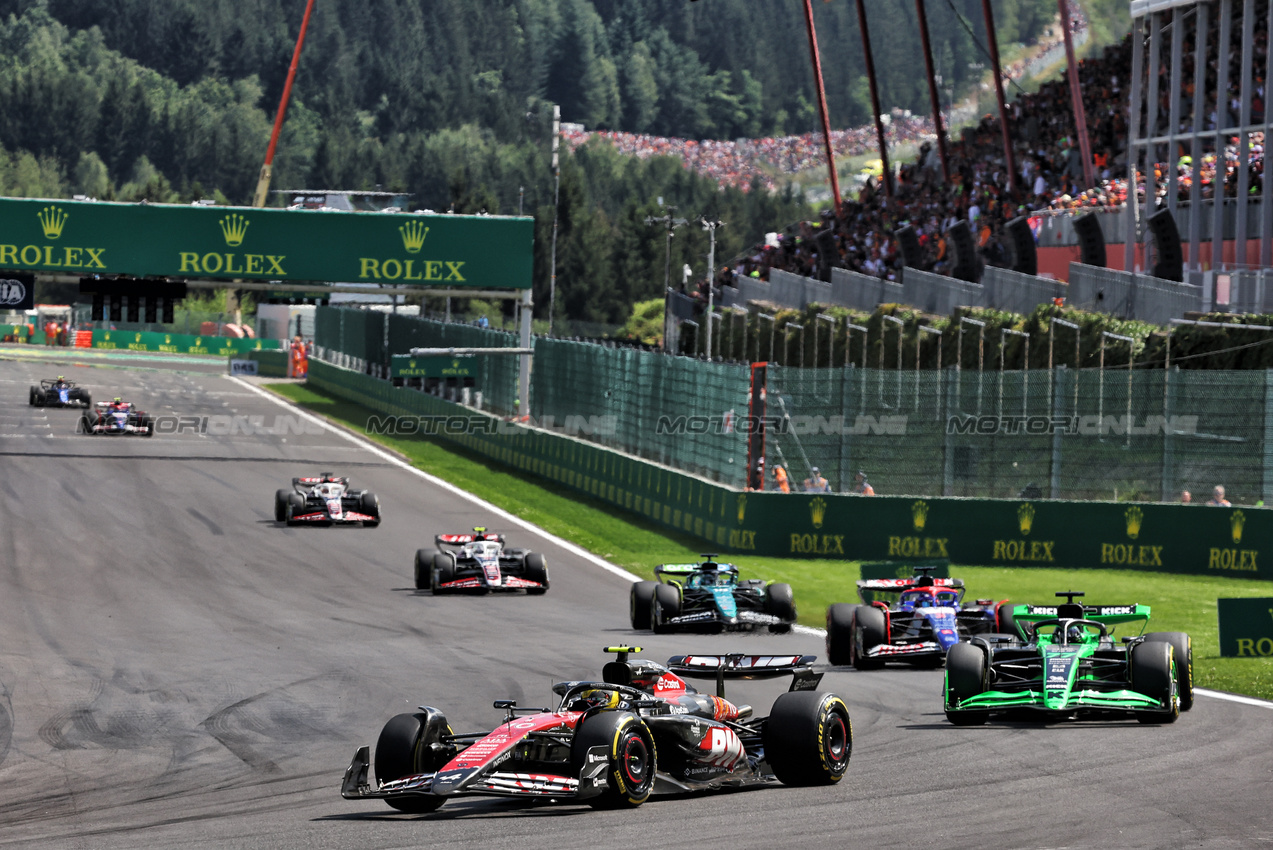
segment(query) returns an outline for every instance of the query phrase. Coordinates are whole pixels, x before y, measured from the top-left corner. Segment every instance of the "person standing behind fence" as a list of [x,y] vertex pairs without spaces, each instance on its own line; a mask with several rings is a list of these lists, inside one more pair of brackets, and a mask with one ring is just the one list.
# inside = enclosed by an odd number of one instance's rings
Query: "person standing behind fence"
[[1225,498],[1226,491],[1222,485],[1218,485],[1213,488],[1213,494],[1212,498],[1207,504],[1211,506],[1216,506],[1231,507],[1231,503]]
[[871,485],[867,480],[865,471],[859,471],[855,478],[855,486],[852,492],[861,495],[874,496],[876,493]]
[[775,481],[775,489],[784,493],[790,493],[791,491],[787,472],[782,464],[775,464],[773,473]]
[[829,481],[820,475],[820,469],[815,466],[810,469],[810,477],[804,480],[803,485],[804,492],[830,492]]

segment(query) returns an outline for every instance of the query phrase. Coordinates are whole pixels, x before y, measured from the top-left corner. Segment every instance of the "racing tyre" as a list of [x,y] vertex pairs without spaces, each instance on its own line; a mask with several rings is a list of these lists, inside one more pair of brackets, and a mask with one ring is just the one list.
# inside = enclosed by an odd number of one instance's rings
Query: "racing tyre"
[[277,522],[284,522],[287,518],[287,502],[291,491],[284,489],[278,489],[276,493],[274,508],[274,517]]
[[288,493],[285,514],[285,520],[288,525],[294,525],[293,517],[304,511],[305,501],[303,497],[297,492]]
[[831,785],[841,780],[850,761],[852,746],[852,727],[847,707],[842,699],[834,694],[799,691],[782,694],[775,702],[764,729],[763,738],[766,758],[777,779],[786,785],[797,786]]
[[[431,745],[440,742],[442,736],[452,734],[444,716],[435,712],[428,713],[400,714],[390,719],[383,728],[375,749],[375,778],[382,783],[422,773],[434,772],[445,763],[445,759],[434,753]],[[425,813],[435,811],[446,799],[437,795],[385,799],[388,805],[405,813]]]
[[434,549],[419,549],[416,554],[414,564],[414,585],[416,589],[432,589],[432,576],[434,557],[440,553]]
[[888,631],[884,612],[877,608],[863,605],[857,607],[853,614],[853,639],[852,643],[853,665],[860,670],[879,669],[884,666],[884,659],[874,658],[867,655],[870,649],[888,642]]
[[653,600],[658,583],[653,581],[639,581],[632,585],[630,593],[630,622],[633,629],[638,630],[648,628],[651,622]]
[[1176,670],[1177,684],[1180,711],[1189,711],[1193,706],[1192,644],[1190,636],[1186,633],[1174,632],[1157,632],[1145,634],[1145,642],[1168,642],[1173,646]]
[[660,583],[656,586],[651,611],[651,629],[656,633],[662,634],[670,632],[674,627],[667,621],[681,614],[681,595],[679,589],[673,585]]
[[1132,647],[1130,655],[1131,687],[1135,692],[1170,705],[1169,711],[1136,711],[1136,718],[1140,723],[1159,724],[1172,723],[1178,718],[1180,707],[1179,699],[1173,696],[1173,668],[1174,647],[1166,641],[1146,641]]
[[542,587],[532,588],[527,589],[528,595],[543,595],[549,589],[549,578],[545,558],[541,553],[526,553],[524,561],[524,577],[529,580],[542,583]]
[[949,708],[960,701],[984,692],[988,686],[988,660],[985,651],[972,643],[960,642],[951,646],[946,655],[946,716],[951,723],[959,726],[982,725],[988,720],[989,712],[982,710],[958,710]]
[[39,397],[36,388],[32,387],[31,386],[29,394],[29,406],[40,406],[38,402]]
[[140,419],[138,423],[139,427],[144,428],[145,432],[143,436],[148,437],[153,437],[155,432],[154,421],[152,417],[145,417]]
[[608,751],[608,763],[606,767],[606,787],[599,796],[588,799],[593,808],[634,808],[645,802],[653,788],[656,766],[656,754],[653,738],[649,730],[636,714],[628,712],[602,711],[584,717],[577,726],[571,748],[572,775],[577,776],[588,767],[587,761],[588,749],[604,745]]
[[380,523],[380,508],[378,498],[372,491],[363,491],[360,500],[360,512],[375,518],[374,520],[367,521],[363,521],[363,527],[377,527]]
[[84,392],[79,397],[85,408],[92,408],[92,403],[91,394]]
[[853,624],[854,611],[860,606],[847,603],[836,603],[828,607],[826,622],[826,646],[829,663],[833,665],[847,665],[852,663]]
[[997,632],[1011,635],[1015,638],[1019,639],[1013,612],[1013,603],[1006,601],[997,606],[995,610],[997,623],[996,630]]
[[796,619],[796,612],[791,585],[783,583],[775,583],[767,586],[765,600],[765,612],[787,622],[769,626],[769,631],[775,633],[789,633],[792,625]]
[[432,588],[435,595],[447,592],[441,585],[453,581],[455,577],[455,561],[452,555],[443,551],[434,555],[432,563]]
[[79,420],[78,433],[88,435],[93,435],[93,419],[91,415],[87,413],[84,413]]

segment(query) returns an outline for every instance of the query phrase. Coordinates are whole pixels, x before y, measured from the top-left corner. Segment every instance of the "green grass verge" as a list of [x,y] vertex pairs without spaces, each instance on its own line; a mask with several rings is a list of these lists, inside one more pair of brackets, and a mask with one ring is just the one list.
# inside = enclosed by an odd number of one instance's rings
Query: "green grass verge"
[[[1219,658],[1216,597],[1273,596],[1273,582],[1217,577],[1109,570],[960,567],[954,573],[966,582],[970,596],[1047,604],[1058,590],[1085,590],[1087,602],[1101,604],[1139,603],[1152,606],[1151,631],[1187,631],[1194,639],[1196,685],[1273,699],[1273,659]],[[650,523],[637,516],[598,507],[574,491],[493,462],[484,457],[428,437],[374,437],[377,442],[409,458],[414,465],[641,576],[652,577],[655,563],[693,561],[707,544]],[[858,562],[730,556],[748,576],[792,583],[804,625],[823,626],[826,607],[833,602],[856,601],[853,583],[860,575]],[[299,384],[268,384],[265,387],[311,411],[363,434],[369,410]]]

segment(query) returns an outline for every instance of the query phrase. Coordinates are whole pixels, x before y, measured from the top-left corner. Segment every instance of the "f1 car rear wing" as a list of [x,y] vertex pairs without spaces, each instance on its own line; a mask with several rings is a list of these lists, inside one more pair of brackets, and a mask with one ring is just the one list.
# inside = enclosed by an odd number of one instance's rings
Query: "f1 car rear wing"
[[292,482],[293,486],[306,486],[315,485],[323,483],[335,483],[347,486],[349,482],[348,478],[341,476],[328,476],[324,475],[313,477],[293,477]]
[[486,527],[474,527],[471,533],[451,534],[443,534],[435,535],[435,544],[440,546],[445,545],[464,545],[480,541],[492,541],[504,544],[505,540],[502,534],[487,531]]
[[737,575],[739,571],[737,566],[727,563],[717,563],[711,560],[712,556],[705,556],[706,560],[702,563],[680,564],[658,564],[654,569],[657,578],[662,575],[675,576],[686,576],[713,570]]
[[1150,607],[1138,604],[1126,605],[1086,605],[1074,602],[1074,598],[1084,596],[1083,592],[1063,591],[1055,595],[1066,599],[1065,603],[1052,606],[1020,605],[1015,607],[1013,613],[1014,619],[1028,625],[1050,619],[1072,620],[1085,619],[1108,625],[1137,622],[1147,624],[1150,617]]
[[667,664],[669,671],[679,675],[694,678],[715,678],[717,683],[717,695],[723,698],[725,678],[750,679],[770,678],[791,675],[793,679],[789,691],[815,690],[824,675],[811,669],[816,656],[800,655],[775,656],[736,654],[721,655],[688,655],[671,657]]
[[1035,622],[1047,619],[1088,619],[1109,624],[1117,624],[1144,621],[1148,621],[1150,617],[1150,607],[1143,605],[1075,605],[1062,604],[1054,606],[1016,605],[1013,613],[1014,619],[1027,622]]

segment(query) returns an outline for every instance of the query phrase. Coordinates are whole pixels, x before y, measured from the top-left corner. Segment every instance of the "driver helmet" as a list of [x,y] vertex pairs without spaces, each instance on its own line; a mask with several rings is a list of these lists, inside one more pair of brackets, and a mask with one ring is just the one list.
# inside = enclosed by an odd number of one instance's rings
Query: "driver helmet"
[[582,691],[575,697],[570,706],[570,710],[577,711],[585,711],[600,708],[617,708],[620,701],[618,692],[614,690],[596,688]]
[[1084,627],[1078,624],[1071,624],[1067,630],[1067,643],[1078,643],[1083,642],[1086,634]]
[[60,375],[58,375],[56,379],[57,382],[64,382],[65,380],[64,376]]

